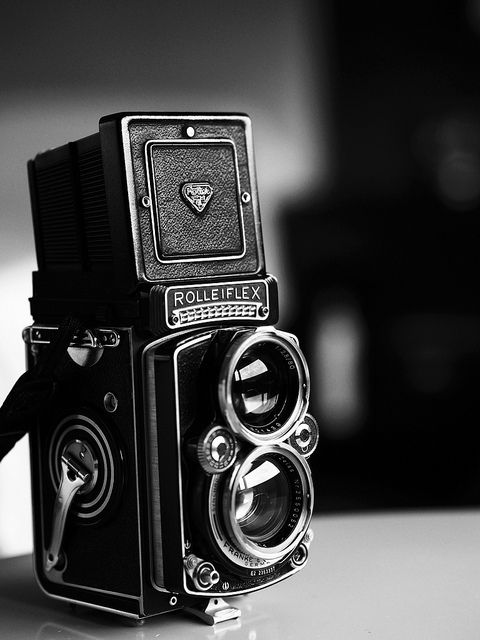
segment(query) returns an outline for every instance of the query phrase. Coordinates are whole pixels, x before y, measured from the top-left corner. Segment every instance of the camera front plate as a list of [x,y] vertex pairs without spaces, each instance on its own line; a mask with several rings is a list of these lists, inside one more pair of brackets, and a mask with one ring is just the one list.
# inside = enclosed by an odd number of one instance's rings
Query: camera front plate
[[[157,588],[199,595],[223,596],[250,592],[282,580],[300,569],[302,564],[292,560],[299,546],[308,550],[308,527],[312,511],[313,491],[309,469],[304,459],[279,437],[278,444],[258,447],[239,438],[239,461],[234,470],[212,475],[205,472],[192,452],[198,450],[194,444],[216,411],[215,402],[208,406],[210,380],[217,384],[212,374],[215,368],[211,354],[222,341],[229,341],[240,332],[251,333],[253,329],[211,330],[204,333],[186,332],[150,343],[142,355],[147,383],[146,391],[150,455],[152,544],[153,552],[152,581]],[[232,536],[232,528],[225,525],[223,503],[228,502],[238,478],[242,460],[279,455],[289,461],[284,476],[289,474],[288,466],[296,470],[296,483],[292,484],[292,497],[291,512],[285,522],[285,536],[269,551],[259,545],[249,545],[246,538]],[[185,564],[193,558],[213,566],[219,578],[206,591]],[[169,378],[175,401],[165,398],[165,382]],[[271,327],[272,336],[280,333]],[[170,488],[165,495],[165,484]],[[172,553],[178,556],[172,562]],[[168,529],[162,525],[168,521]],[[239,436],[231,431],[234,438]]]

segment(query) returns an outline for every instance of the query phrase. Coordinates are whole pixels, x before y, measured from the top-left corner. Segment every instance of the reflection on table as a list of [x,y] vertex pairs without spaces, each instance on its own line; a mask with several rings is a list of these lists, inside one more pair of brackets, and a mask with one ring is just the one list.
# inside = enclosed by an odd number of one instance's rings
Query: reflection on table
[[332,517],[315,516],[313,524],[315,535],[308,567],[290,579],[256,593],[229,600],[243,611],[239,620],[209,627],[183,612],[150,618],[141,627],[119,617],[80,607],[74,609],[43,594],[33,580],[31,556],[23,556],[0,561],[0,638],[7,640],[88,640],[121,639],[152,640],[158,638],[236,640],[312,640],[352,640],[356,638],[461,640],[480,637],[480,512],[411,513]]

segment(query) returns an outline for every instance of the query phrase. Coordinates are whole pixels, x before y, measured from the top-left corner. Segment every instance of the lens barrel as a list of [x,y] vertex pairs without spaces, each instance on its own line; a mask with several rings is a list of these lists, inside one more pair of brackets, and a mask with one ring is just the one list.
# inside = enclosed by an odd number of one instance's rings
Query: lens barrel
[[303,458],[287,445],[266,445],[254,449],[226,473],[226,478],[217,475],[211,478],[209,496],[211,528],[219,548],[234,563],[243,567],[259,567],[271,565],[283,559],[298,546],[304,536],[310,521],[313,505],[313,486],[309,469]]
[[242,334],[233,340],[224,358],[220,372],[219,389],[219,405],[227,425],[238,435],[256,445],[283,441],[290,435],[299,419],[305,414],[308,403],[309,391],[309,376],[305,360],[295,341],[287,334],[271,331],[256,331]]

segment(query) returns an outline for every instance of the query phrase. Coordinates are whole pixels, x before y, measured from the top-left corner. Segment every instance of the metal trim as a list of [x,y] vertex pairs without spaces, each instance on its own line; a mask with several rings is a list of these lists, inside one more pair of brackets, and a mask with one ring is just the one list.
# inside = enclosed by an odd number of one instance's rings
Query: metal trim
[[[231,280],[225,282],[221,281],[218,282],[218,286],[247,286],[257,284],[263,284],[265,288],[266,304],[270,314],[270,289],[266,279],[257,279],[251,280],[240,280],[235,281]],[[201,284],[188,284],[186,285],[173,285],[166,287],[163,295],[165,301],[164,308],[165,320],[166,326],[172,329],[176,329],[178,327],[174,323],[170,322],[168,312],[169,310],[167,302],[169,291],[173,289],[190,289],[202,286]],[[213,319],[207,319],[205,320],[195,321],[195,326],[203,324],[209,324],[216,321]],[[261,316],[257,311],[257,317],[253,318],[256,320],[265,320],[268,316]],[[238,320],[243,320],[246,318],[238,316],[231,319]],[[221,322],[225,322],[226,318],[218,318],[217,321]],[[208,284],[208,286],[213,286],[217,283],[213,282]]]
[[[297,423],[307,413],[310,391],[310,381],[307,363],[295,340],[291,339],[290,334],[276,330],[274,327],[262,327],[251,332],[241,334],[233,341],[226,354],[220,370],[218,389],[218,397],[220,409],[227,424],[235,433],[255,445],[279,443],[288,438],[294,431]],[[269,341],[279,344],[289,352],[295,363],[299,379],[299,393],[296,404],[288,419],[275,432],[266,434],[255,433],[243,424],[238,417],[233,407],[231,387],[235,368],[246,349],[255,344],[263,341]]]
[[[242,460],[237,461],[227,480],[228,490],[222,496],[218,495],[220,481],[219,477],[212,476],[209,492],[209,502],[217,508],[222,509],[228,532],[223,532],[215,508],[209,509],[210,524],[219,549],[228,560],[244,568],[248,565],[243,562],[238,561],[235,553],[229,553],[224,550],[229,546],[234,547],[242,554],[258,561],[258,567],[268,567],[284,559],[300,542],[307,530],[313,513],[314,488],[311,473],[307,463],[293,448],[285,444],[277,444],[258,447],[249,452]],[[233,517],[235,488],[243,471],[253,460],[271,454],[281,455],[289,459],[296,467],[302,482],[302,488],[305,501],[301,515],[292,532],[283,543],[268,549],[255,544],[242,534],[239,527],[235,525]]]
[[[149,446],[149,480],[148,485],[149,497],[148,501],[149,507],[148,517],[151,552],[150,573],[150,581],[153,588],[157,591],[171,593],[165,587],[158,584],[155,580],[155,557],[154,544],[160,543],[162,555],[163,547],[162,530],[156,531],[153,526],[154,492],[152,481],[154,463],[158,464],[158,442],[156,428],[156,408],[155,395],[151,392],[155,382],[153,374],[154,363],[153,352],[160,346],[183,335],[187,336],[197,332],[186,330],[173,335],[165,336],[146,345],[141,356],[142,372],[145,377],[144,394],[145,417],[147,425],[147,434]],[[179,440],[178,415],[178,407],[176,403],[176,414],[177,440]],[[181,483],[181,462],[178,458],[178,465],[179,483]],[[182,536],[183,534],[183,512],[180,512]],[[158,506],[160,506],[160,500],[158,496]]]
[[[185,342],[177,346],[173,355],[175,386],[175,398],[176,420],[177,444],[177,448],[178,456],[177,461],[178,465],[179,495],[181,507],[180,512],[181,549],[185,549],[185,539],[184,524],[183,507],[184,503],[183,498],[183,489],[182,482],[183,480],[181,466],[181,453],[180,430],[180,414],[178,386],[179,377],[178,376],[178,354],[186,348],[210,339],[213,332],[208,332],[207,334],[203,334]],[[186,577],[185,570],[183,573],[183,580],[185,585]]]
[[[54,594],[47,591],[40,582],[36,568],[35,563],[33,563],[33,570],[35,579],[39,588],[47,597],[56,599],[56,600],[70,603],[82,606],[85,606],[110,613],[112,613],[133,619],[141,619],[142,616],[92,603]],[[78,585],[74,585],[75,588],[88,589],[94,591],[100,591],[108,595],[119,596],[140,601],[137,597],[119,593],[103,591],[85,587]]]
[[131,329],[128,329],[129,339],[130,363],[132,386],[132,412],[133,426],[135,457],[136,483],[137,512],[138,542],[139,566],[140,594],[139,602],[140,600],[142,611],[144,608],[144,590],[143,567],[142,540],[142,535],[140,509],[140,488],[138,468],[138,455],[137,428],[136,409],[135,400],[136,396],[135,389],[135,368],[133,348],[133,333]]
[[[83,348],[96,348],[98,347],[113,348],[118,346],[120,342],[120,335],[116,329],[99,328],[91,329],[88,328],[83,330],[82,343],[78,344],[74,339],[79,337],[75,334],[74,338],[70,343],[70,347]],[[23,330],[22,337],[25,343],[30,344],[50,344],[51,340],[41,336],[35,335],[35,331],[39,332],[44,331],[58,331],[59,327],[54,325],[43,325],[34,323]],[[100,343],[95,345],[95,339],[100,338]],[[89,343],[84,340],[88,339]]]
[[[117,613],[129,617],[141,617],[119,610],[112,609],[86,601],[78,600],[64,596],[61,596],[50,592],[44,587],[40,581],[36,565],[36,562],[33,562],[33,572],[37,583],[42,592],[49,597],[64,601],[71,602],[84,606],[96,608]],[[82,590],[124,598],[140,602],[143,601],[141,597],[128,594],[75,584],[76,583],[57,582],[49,581],[54,584]],[[35,555],[31,557],[34,559]]]
[[[210,262],[215,261],[238,260],[244,257],[246,253],[246,242],[244,218],[244,213],[240,195],[240,178],[238,166],[238,158],[235,144],[231,140],[223,138],[208,138],[186,139],[180,138],[178,139],[172,139],[158,140],[154,139],[148,140],[145,144],[145,161],[147,182],[150,201],[150,211],[153,233],[155,255],[158,261],[162,264],[172,264],[196,262]],[[157,192],[152,186],[154,172],[151,154],[151,150],[154,145],[183,145],[187,146],[206,145],[228,145],[232,147],[234,158],[238,205],[240,209],[240,216],[242,243],[243,251],[239,254],[223,256],[218,256],[207,258],[201,257],[197,258],[161,259],[159,250],[160,232],[160,225],[158,208],[157,203]]]

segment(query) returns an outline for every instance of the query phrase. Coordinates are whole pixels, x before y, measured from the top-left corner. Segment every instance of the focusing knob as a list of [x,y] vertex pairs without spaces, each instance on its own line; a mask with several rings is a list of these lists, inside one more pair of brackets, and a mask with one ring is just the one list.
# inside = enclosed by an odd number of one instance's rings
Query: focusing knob
[[219,426],[214,426],[208,428],[200,437],[197,446],[197,454],[199,462],[202,467],[207,473],[212,474],[223,472],[230,467],[234,463],[237,452],[237,447],[235,438],[225,427]]
[[289,438],[288,442],[294,449],[305,457],[309,457],[315,450],[319,439],[319,434],[318,425],[315,419],[310,414],[306,414],[304,418],[297,426],[294,432]]
[[206,561],[192,554],[191,554],[184,559],[184,566],[188,574],[192,579],[195,586],[198,590],[206,591],[219,582],[220,578],[219,574],[212,563]]

